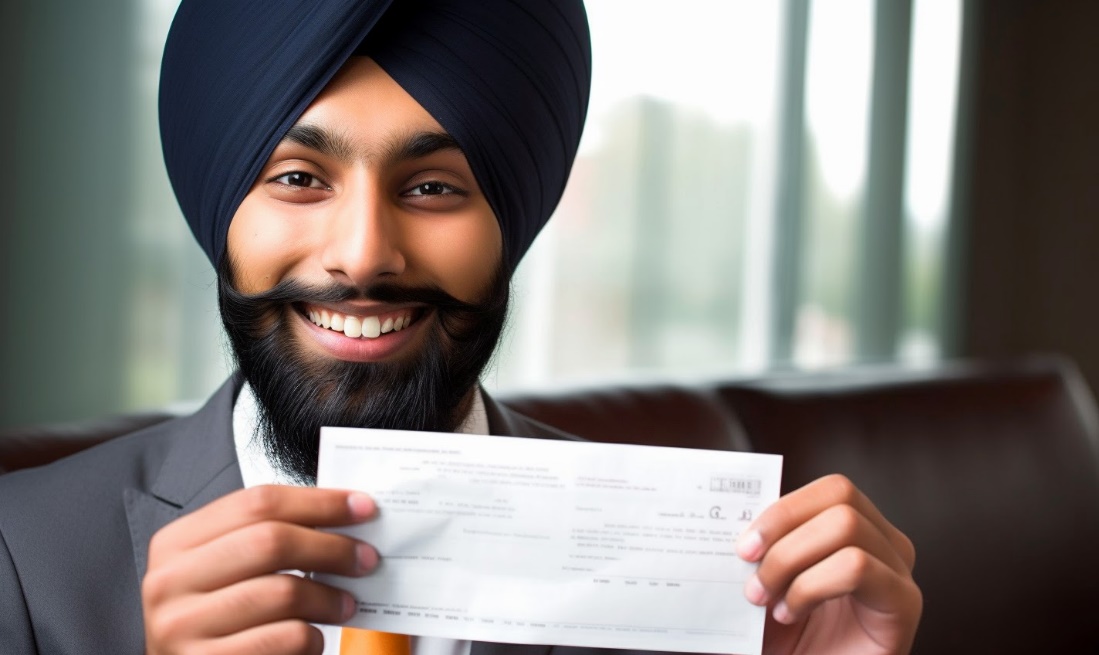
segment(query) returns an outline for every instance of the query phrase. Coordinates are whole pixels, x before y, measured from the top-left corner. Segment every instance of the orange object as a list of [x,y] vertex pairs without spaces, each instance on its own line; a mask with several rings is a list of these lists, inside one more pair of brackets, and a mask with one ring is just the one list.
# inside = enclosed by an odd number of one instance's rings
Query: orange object
[[339,655],[410,655],[410,639],[408,635],[351,628],[342,628]]

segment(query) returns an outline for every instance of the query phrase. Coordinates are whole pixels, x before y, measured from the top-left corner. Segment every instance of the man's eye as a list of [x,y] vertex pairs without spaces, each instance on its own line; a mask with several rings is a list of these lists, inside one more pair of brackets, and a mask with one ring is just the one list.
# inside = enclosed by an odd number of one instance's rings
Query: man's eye
[[308,173],[298,172],[291,172],[275,178],[273,181],[287,186],[306,188],[325,188],[325,185],[321,183],[318,179]]
[[407,191],[407,195],[418,196],[444,195],[449,194],[458,193],[458,190],[447,184],[436,181],[421,183]]

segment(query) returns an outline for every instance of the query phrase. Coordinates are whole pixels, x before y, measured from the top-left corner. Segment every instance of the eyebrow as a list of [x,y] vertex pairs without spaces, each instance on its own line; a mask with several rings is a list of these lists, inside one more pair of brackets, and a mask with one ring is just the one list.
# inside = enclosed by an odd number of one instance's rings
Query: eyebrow
[[316,151],[323,155],[342,160],[351,160],[355,158],[355,150],[348,139],[317,126],[309,124],[296,124],[287,131],[279,145],[290,143],[299,145]]
[[464,154],[458,142],[448,133],[441,131],[419,131],[391,138],[378,150],[365,150],[358,147],[346,136],[309,123],[299,123],[290,128],[282,139],[281,144],[292,143],[311,149],[323,155],[347,162],[380,160],[388,164],[422,158],[440,151],[453,150]]

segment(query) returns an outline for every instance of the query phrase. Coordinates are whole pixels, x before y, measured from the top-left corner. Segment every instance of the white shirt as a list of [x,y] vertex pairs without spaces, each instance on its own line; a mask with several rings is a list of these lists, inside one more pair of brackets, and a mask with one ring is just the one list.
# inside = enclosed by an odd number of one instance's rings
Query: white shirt
[[[262,443],[256,438],[259,415],[257,401],[248,384],[244,383],[236,401],[233,414],[233,432],[236,452],[245,488],[266,484],[293,484],[286,477],[273,467],[263,452]],[[411,655],[471,655],[471,641],[412,636],[411,641]],[[475,389],[473,404],[469,413],[455,432],[461,433],[489,435],[488,421],[483,398],[479,389]],[[323,655],[338,655],[340,643],[340,626],[317,625],[324,636],[325,644]]]

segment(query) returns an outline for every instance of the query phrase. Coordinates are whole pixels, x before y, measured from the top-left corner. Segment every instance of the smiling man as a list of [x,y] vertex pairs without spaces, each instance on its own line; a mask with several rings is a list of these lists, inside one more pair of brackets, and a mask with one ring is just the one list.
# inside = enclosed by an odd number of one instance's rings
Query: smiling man
[[468,417],[485,413],[477,379],[491,356],[504,324],[509,279],[500,226],[458,142],[372,59],[356,55],[350,60],[278,144],[229,225],[226,256],[219,276],[222,313],[240,368],[260,406],[260,436],[268,457],[292,480],[311,483],[316,469],[319,428],[326,425],[453,431]]
[[[161,76],[161,129],[168,172],[190,228],[217,269],[221,314],[239,370],[199,412],[93,449],[46,468],[0,476],[0,651],[19,653],[414,653],[418,655],[543,654],[551,647],[424,639],[330,628],[350,618],[356,600],[334,588],[283,572],[291,569],[368,576],[379,560],[371,545],[317,529],[376,519],[372,498],[344,491],[314,488],[320,426],[330,425],[572,438],[498,406],[477,384],[504,327],[511,274],[560,199],[579,143],[590,85],[590,46],[580,0],[265,0],[182,0],[166,46]],[[826,478],[785,496],[758,519],[737,544],[740,556],[760,566],[743,591],[751,602],[770,608],[764,646],[769,653],[895,653],[908,651],[921,612],[920,594],[911,577],[914,547],[861,493],[842,478]]]

